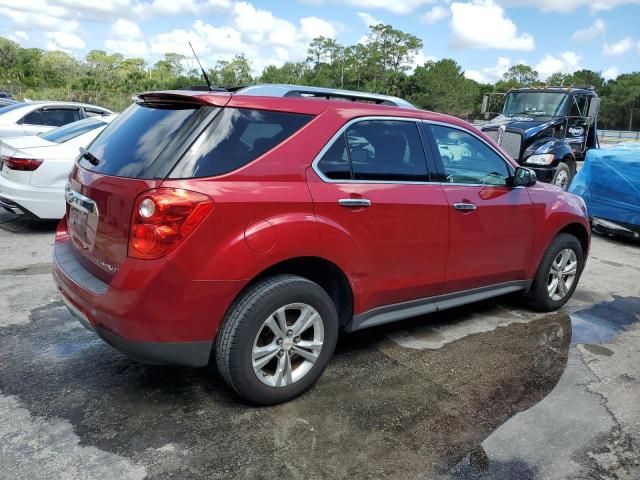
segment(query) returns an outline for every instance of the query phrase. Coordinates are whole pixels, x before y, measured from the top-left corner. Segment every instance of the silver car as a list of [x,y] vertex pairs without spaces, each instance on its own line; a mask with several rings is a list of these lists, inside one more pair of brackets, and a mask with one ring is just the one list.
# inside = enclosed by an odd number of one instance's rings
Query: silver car
[[83,103],[47,101],[45,102],[26,102],[13,104],[0,108],[0,138],[30,135],[35,135],[88,117],[100,115],[109,115],[114,113],[105,108]]

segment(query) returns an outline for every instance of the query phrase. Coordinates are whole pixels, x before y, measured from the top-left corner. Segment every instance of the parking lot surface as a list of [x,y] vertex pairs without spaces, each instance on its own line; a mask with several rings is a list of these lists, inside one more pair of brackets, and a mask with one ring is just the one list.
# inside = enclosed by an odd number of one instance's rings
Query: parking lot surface
[[28,224],[0,212],[0,438],[0,479],[274,478],[418,478],[494,478],[499,479],[640,478],[640,245],[595,236],[587,266],[575,295],[563,310],[550,314],[537,314],[522,307],[516,298],[504,298],[341,337],[334,359],[314,389],[296,400],[276,407],[256,408],[241,402],[226,386],[213,368],[193,369],[141,365],[121,355],[78,324],[63,307],[49,272],[55,224]]

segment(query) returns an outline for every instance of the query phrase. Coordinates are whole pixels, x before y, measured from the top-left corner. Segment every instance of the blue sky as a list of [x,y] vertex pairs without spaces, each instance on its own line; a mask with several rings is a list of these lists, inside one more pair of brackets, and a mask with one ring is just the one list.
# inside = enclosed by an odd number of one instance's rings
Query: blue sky
[[609,79],[625,72],[640,71],[640,0],[292,0],[288,1],[180,0],[98,0],[95,4],[82,0],[0,0],[0,35],[11,38],[24,46],[64,50],[80,57],[91,49],[104,49],[144,58],[152,64],[166,51],[188,54],[187,41],[191,41],[206,65],[243,53],[251,60],[254,71],[258,72],[269,63],[280,65],[286,60],[304,60],[308,40],[319,35],[334,37],[343,44],[357,43],[366,33],[368,24],[383,21],[423,39],[424,47],[414,61],[417,65],[428,59],[453,58],[462,65],[468,77],[481,81],[496,81],[512,64],[525,63],[537,69],[543,78],[556,71],[571,72],[582,67],[600,71]]

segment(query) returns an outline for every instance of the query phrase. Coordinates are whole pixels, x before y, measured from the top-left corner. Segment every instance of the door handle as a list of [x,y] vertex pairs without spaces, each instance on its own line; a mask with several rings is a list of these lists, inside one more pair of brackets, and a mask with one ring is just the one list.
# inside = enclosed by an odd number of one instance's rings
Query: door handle
[[364,198],[353,198],[343,198],[338,200],[338,205],[348,208],[366,208],[371,206],[371,200]]
[[454,209],[461,211],[465,211],[467,212],[474,211],[478,208],[475,204],[471,203],[467,203],[461,202],[463,203],[454,203],[453,205]]

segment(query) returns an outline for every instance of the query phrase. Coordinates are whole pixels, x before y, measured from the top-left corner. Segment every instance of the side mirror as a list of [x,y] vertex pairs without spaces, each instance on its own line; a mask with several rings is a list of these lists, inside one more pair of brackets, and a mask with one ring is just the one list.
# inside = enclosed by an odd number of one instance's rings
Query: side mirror
[[522,167],[517,167],[514,174],[513,179],[513,186],[522,186],[527,187],[535,185],[537,181],[536,175],[534,171],[528,168]]
[[483,97],[481,111],[482,114],[486,114],[489,113],[489,94],[484,94]]

